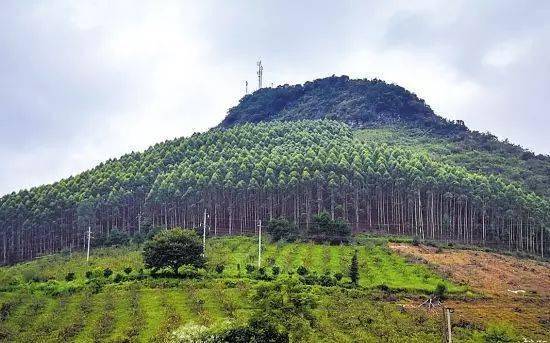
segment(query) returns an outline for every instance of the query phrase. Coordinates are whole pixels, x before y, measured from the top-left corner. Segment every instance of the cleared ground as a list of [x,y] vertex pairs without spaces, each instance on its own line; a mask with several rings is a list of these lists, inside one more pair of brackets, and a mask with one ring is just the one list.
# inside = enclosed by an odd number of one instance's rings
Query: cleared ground
[[500,254],[470,250],[441,249],[422,245],[416,246],[408,244],[390,243],[390,248],[410,260],[429,264],[438,272],[459,284],[467,284],[483,297],[466,301],[447,301],[446,305],[455,309],[454,322],[458,330],[462,328],[480,327],[489,323],[510,323],[522,332],[531,334],[535,337],[544,341],[550,341],[550,263],[517,258]]

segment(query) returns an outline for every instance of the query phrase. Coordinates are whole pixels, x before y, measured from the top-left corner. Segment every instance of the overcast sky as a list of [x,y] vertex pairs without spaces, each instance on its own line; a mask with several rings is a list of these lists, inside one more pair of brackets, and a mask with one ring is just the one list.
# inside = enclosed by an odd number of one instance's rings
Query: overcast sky
[[493,133],[539,153],[550,154],[550,1],[294,1],[8,1],[0,2],[0,194],[54,181],[83,171],[106,159],[144,148],[157,142],[205,130],[218,124],[244,93],[244,80],[254,89],[256,61],[261,58],[264,65],[264,85],[292,84],[327,76],[345,74],[355,78],[379,78],[402,85],[423,98],[438,114],[451,119],[463,119],[470,128]]

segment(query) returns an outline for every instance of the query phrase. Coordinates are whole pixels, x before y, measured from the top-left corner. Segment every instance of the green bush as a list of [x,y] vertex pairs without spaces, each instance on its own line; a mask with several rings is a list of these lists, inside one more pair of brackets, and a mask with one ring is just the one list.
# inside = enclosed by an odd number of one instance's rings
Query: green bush
[[334,277],[338,282],[342,280],[343,276],[343,274],[339,272],[337,273],[336,274],[335,272]]
[[309,271],[308,270],[305,266],[299,266],[297,269],[297,274],[301,276],[303,276],[307,275]]
[[271,219],[268,223],[267,231],[271,237],[274,241],[286,240],[290,240],[294,238],[297,234],[297,229],[295,224],[284,218],[277,218],[275,219]]
[[119,283],[124,280],[124,276],[122,274],[118,273],[116,273],[114,279],[112,280],[116,283]]
[[272,271],[272,275],[276,277],[277,276],[280,274],[280,267],[276,266],[278,265],[274,265],[271,267]]
[[248,274],[250,274],[254,272],[255,270],[255,266],[250,264],[247,264],[245,268]]
[[65,276],[65,280],[69,282],[70,281],[76,280],[75,279],[75,274],[74,272],[70,272]]
[[85,272],[85,276],[87,279],[91,279],[93,276],[93,271],[89,270]]
[[124,268],[124,273],[128,275],[131,274],[132,270],[132,269],[131,267],[128,267]]
[[215,266],[215,270],[218,274],[222,274],[225,268],[226,267],[222,264],[218,264]]
[[507,343],[518,342],[519,339],[513,328],[505,324],[492,324],[485,330],[484,341],[487,343]]
[[113,273],[113,271],[109,268],[105,268],[103,271],[103,275],[105,278],[109,278]]
[[446,296],[447,291],[447,287],[445,284],[441,283],[438,283],[436,287],[434,293],[434,295],[440,299],[440,300],[444,300]]

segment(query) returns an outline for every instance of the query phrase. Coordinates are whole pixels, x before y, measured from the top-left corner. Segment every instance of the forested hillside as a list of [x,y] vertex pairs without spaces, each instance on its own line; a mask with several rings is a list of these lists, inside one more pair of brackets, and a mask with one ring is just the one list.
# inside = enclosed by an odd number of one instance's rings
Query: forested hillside
[[84,247],[85,232],[90,225],[96,239],[106,236],[115,228],[135,235],[154,227],[197,227],[202,224],[204,209],[208,214],[209,235],[253,233],[259,221],[282,216],[294,220],[300,234],[307,235],[312,215],[325,211],[350,223],[355,231],[369,230],[414,236],[424,239],[441,239],[532,253],[542,256],[548,254],[547,231],[550,210],[547,200],[501,178],[473,173],[463,168],[433,160],[428,155],[401,148],[355,139],[353,130],[345,123],[324,120],[246,124],[223,130],[218,129],[156,145],[142,153],[133,153],[116,160],[110,160],[89,171],[57,183],[7,195],[0,199],[0,220],[3,262],[8,263],[71,247],[75,249]]
[[438,158],[442,157],[448,162],[463,166],[472,171],[500,175],[509,181],[518,182],[525,188],[548,198],[550,197],[550,156],[535,154],[507,141],[499,141],[494,135],[470,130],[461,122],[450,121],[435,114],[424,101],[402,87],[379,80],[352,80],[345,76],[338,77],[334,76],[307,82],[303,85],[286,85],[273,88],[264,88],[242,98],[238,105],[230,109],[227,116],[219,126],[226,127],[240,124],[279,120],[330,119],[345,122],[354,128],[389,129],[393,132],[392,142],[402,145],[399,141],[415,144],[423,140],[429,140],[443,148],[435,152]]

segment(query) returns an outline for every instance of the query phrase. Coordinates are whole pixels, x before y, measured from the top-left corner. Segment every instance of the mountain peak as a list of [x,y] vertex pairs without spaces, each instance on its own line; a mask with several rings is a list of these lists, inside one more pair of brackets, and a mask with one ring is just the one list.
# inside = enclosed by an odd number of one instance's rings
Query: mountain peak
[[354,127],[365,127],[389,124],[406,124],[437,131],[454,132],[460,132],[468,129],[460,122],[450,121],[435,114],[425,101],[413,93],[396,84],[390,84],[378,79],[350,79],[347,75],[339,76],[333,76],[309,81],[303,84],[291,85],[286,84],[275,88],[263,88],[244,96],[240,101],[238,105],[230,109],[226,118],[221,122],[220,127],[228,127],[248,122],[254,123],[267,121],[313,119],[329,119],[342,121]]

